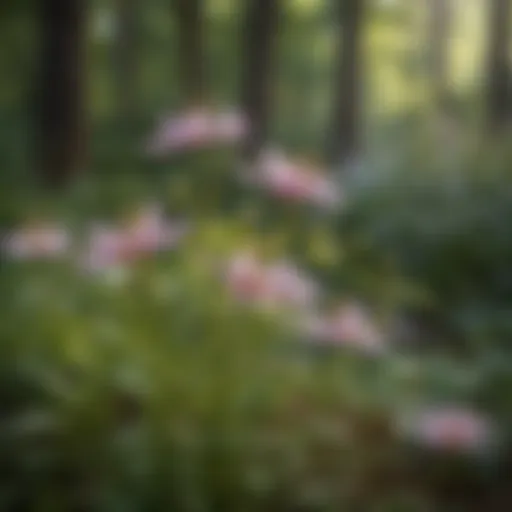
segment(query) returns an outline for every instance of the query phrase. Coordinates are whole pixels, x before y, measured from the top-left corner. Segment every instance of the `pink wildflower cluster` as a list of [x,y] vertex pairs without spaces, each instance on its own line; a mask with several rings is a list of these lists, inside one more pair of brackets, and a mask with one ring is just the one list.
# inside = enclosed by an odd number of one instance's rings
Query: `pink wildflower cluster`
[[266,264],[257,258],[254,254],[248,252],[235,255],[228,263],[225,275],[228,288],[235,298],[241,301],[272,307],[308,307],[315,299],[318,292],[316,284],[291,262],[287,260],[282,260]]
[[140,210],[133,220],[126,226],[121,227],[103,226],[95,226],[91,231],[84,261],[86,268],[90,270],[96,270],[128,263],[145,255],[172,248],[179,242],[188,229],[183,223],[172,222],[164,218],[159,207],[154,205]]
[[488,419],[475,411],[459,406],[439,406],[425,409],[412,417],[405,424],[405,433],[428,448],[453,452],[463,452],[479,450],[486,447],[492,440],[493,434],[493,429]]
[[245,176],[247,181],[270,192],[274,196],[291,201],[313,204],[325,208],[331,208],[337,206],[342,199],[336,183],[327,177],[312,165],[290,160],[280,152],[274,151],[268,151],[262,153],[254,166]]
[[[123,264],[138,258],[143,255],[174,247],[180,240],[187,230],[186,226],[182,223],[169,221],[164,218],[159,207],[152,205],[141,209],[127,226],[119,227],[100,225],[94,226],[90,232],[84,254],[80,253],[79,260],[87,269],[92,270]],[[2,251],[11,258],[18,260],[51,259],[70,255],[73,244],[72,237],[68,229],[57,225],[49,224],[42,224],[17,229],[7,233],[2,240]]]
[[384,348],[384,338],[362,307],[354,303],[346,303],[330,314],[309,313],[315,309],[319,295],[319,286],[307,276],[291,262],[284,259],[265,264],[250,251],[237,253],[227,264],[225,274],[226,283],[231,294],[239,301],[273,308],[278,307],[295,307],[304,313],[305,319],[300,320],[299,329],[311,342],[326,345],[351,346],[370,353],[380,353]]
[[55,258],[63,255],[69,250],[71,243],[70,237],[67,231],[58,225],[44,224],[24,227],[7,233],[3,236],[2,245],[2,249],[5,254],[14,259],[25,260]]
[[243,115],[233,110],[221,111],[217,112],[206,108],[193,108],[189,110],[165,120],[150,138],[148,149],[149,153],[155,156],[160,156],[182,151],[198,149],[210,146],[235,143],[245,137],[248,131],[247,123]]
[[362,307],[354,303],[348,303],[341,306],[329,315],[314,315],[306,320],[304,329],[307,336],[315,343],[330,345],[347,346],[351,346],[366,352],[375,353],[381,352],[384,347],[384,340],[382,335]]

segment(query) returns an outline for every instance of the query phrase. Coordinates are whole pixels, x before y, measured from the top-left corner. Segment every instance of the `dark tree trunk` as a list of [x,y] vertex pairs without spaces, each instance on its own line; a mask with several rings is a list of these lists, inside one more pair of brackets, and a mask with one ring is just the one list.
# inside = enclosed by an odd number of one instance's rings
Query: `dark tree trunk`
[[327,152],[328,161],[333,165],[344,164],[357,154],[360,144],[362,85],[362,69],[363,29],[365,5],[365,0],[337,0],[339,23],[339,45],[337,51],[338,60],[336,65],[335,90],[332,125],[329,136]]
[[39,157],[37,161],[44,182],[51,186],[60,186],[69,182],[84,166],[86,140],[85,103],[86,0],[40,0],[41,42],[42,53],[41,58],[41,74],[38,133]]
[[117,88],[119,112],[121,118],[126,121],[131,121],[137,112],[138,100],[138,77],[137,32],[137,0],[116,0],[117,29],[116,32],[115,63],[117,70]]
[[433,94],[434,104],[441,109],[447,100],[449,83],[448,84],[450,30],[452,17],[452,12],[453,6],[451,0],[428,0],[429,18],[429,40],[428,44],[429,58],[429,64]]
[[492,132],[501,131],[507,123],[509,115],[510,91],[510,72],[508,47],[509,43],[510,0],[488,0],[489,4],[487,71],[487,119],[489,128]]
[[203,4],[202,0],[173,0],[178,24],[178,30],[177,61],[179,65],[179,69],[182,97],[184,102],[188,105],[204,102],[205,98],[206,81],[205,74],[205,61],[203,51],[203,23],[202,12]]
[[267,142],[270,117],[272,106],[272,92],[274,64],[276,59],[276,43],[281,5],[281,0],[248,0],[245,21],[243,28],[243,44],[241,92],[241,103],[243,111],[247,116],[251,127],[250,134],[244,144],[243,151],[243,156],[248,159],[253,159]]

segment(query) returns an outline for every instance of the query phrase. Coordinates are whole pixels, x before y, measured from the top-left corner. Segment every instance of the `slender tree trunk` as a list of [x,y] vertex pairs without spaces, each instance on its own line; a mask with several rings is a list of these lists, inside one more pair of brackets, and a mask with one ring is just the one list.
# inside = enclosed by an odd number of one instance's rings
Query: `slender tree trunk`
[[453,6],[451,0],[428,0],[429,20],[429,39],[428,43],[429,59],[429,64],[433,94],[434,104],[438,107],[442,107],[448,95],[449,81],[448,73],[449,69],[450,37],[450,30],[453,11]]
[[120,116],[126,121],[132,120],[137,111],[138,101],[138,73],[137,38],[137,0],[116,0],[116,19],[117,17],[116,30],[115,63],[117,70],[117,88],[119,111]]
[[487,108],[487,119],[489,128],[492,132],[501,131],[507,123],[509,115],[510,91],[510,76],[509,53],[508,49],[509,43],[510,0],[487,0],[489,4],[488,35],[487,76],[488,81],[486,94]]
[[248,159],[253,159],[267,142],[270,117],[272,106],[272,89],[276,56],[276,44],[281,5],[281,0],[248,0],[245,21],[243,28],[243,47],[241,93],[241,102],[242,108],[248,118],[251,129],[250,135],[244,143],[243,156]]
[[44,182],[51,186],[61,186],[69,182],[83,167],[85,163],[86,133],[85,112],[86,8],[87,0],[40,0],[41,44],[42,51],[41,60],[41,77],[39,107],[38,139],[39,151],[38,165]]
[[191,105],[205,101],[206,88],[205,65],[203,41],[203,20],[202,16],[203,0],[173,0],[178,23],[178,30],[177,61],[179,64],[182,98],[187,105]]
[[337,51],[338,59],[336,67],[335,84],[335,92],[332,124],[328,142],[327,159],[333,165],[344,164],[357,154],[360,147],[360,137],[362,86],[362,69],[363,29],[365,5],[365,0],[337,0],[338,14],[340,23],[339,32],[339,46]]

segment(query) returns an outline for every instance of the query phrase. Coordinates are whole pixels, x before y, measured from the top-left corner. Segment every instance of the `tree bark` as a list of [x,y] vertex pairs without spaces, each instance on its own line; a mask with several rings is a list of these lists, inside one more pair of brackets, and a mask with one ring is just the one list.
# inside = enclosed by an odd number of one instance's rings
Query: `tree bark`
[[486,94],[488,127],[491,132],[501,131],[508,122],[510,102],[510,76],[509,53],[508,49],[509,41],[510,0],[488,0],[489,4],[488,33],[487,76],[488,81]]
[[41,56],[41,73],[38,132],[39,152],[38,164],[43,181],[49,186],[60,186],[69,182],[84,167],[86,143],[85,97],[86,7],[87,0],[40,0]]
[[191,105],[203,102],[205,99],[206,88],[205,65],[203,41],[203,23],[202,12],[203,4],[202,0],[173,0],[178,23],[178,30],[177,61],[179,65],[179,71],[181,86],[182,97],[185,104]]
[[138,71],[137,38],[137,12],[136,8],[137,4],[136,0],[116,0],[116,15],[117,19],[116,30],[115,64],[117,69],[117,86],[119,111],[120,117],[129,122],[137,112],[138,100]]
[[451,0],[428,0],[429,18],[429,39],[428,43],[429,59],[429,66],[432,86],[433,98],[435,106],[442,108],[448,95],[449,83],[448,73],[449,69],[450,31],[453,6]]
[[362,84],[362,71],[363,29],[365,5],[365,0],[337,0],[337,4],[339,20],[339,38],[335,79],[335,92],[332,124],[329,136],[327,151],[327,160],[333,165],[344,164],[356,155],[360,147]]
[[244,144],[242,150],[244,158],[252,160],[267,142],[270,117],[272,106],[272,90],[274,73],[274,66],[276,59],[276,43],[281,6],[281,0],[248,0],[245,22],[243,28],[243,47],[241,87],[241,105],[250,125],[250,134]]

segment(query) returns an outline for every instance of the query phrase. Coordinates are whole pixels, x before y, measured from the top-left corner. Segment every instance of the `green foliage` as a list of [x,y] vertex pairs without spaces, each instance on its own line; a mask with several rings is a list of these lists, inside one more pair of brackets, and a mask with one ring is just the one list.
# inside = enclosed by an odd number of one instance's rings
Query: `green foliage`
[[[412,408],[433,402],[474,402],[493,416],[505,433],[512,420],[512,411],[505,395],[509,378],[495,345],[467,362],[442,354],[390,351],[376,359],[336,348],[305,346],[283,318],[252,311],[233,300],[221,285],[214,265],[250,240],[273,255],[292,254],[320,276],[331,298],[354,294],[371,300],[387,315],[410,301],[401,274],[429,287],[443,306],[439,313],[454,312],[466,295],[466,279],[487,306],[500,297],[490,280],[477,281],[459,259],[487,247],[483,267],[498,273],[499,234],[489,228],[504,207],[497,199],[507,194],[493,187],[490,178],[472,181],[479,186],[451,189],[436,177],[431,190],[426,188],[431,176],[401,177],[402,192],[394,175],[376,196],[372,189],[359,192],[339,220],[322,217],[245,192],[245,201],[223,211],[229,196],[229,159],[219,154],[217,173],[214,155],[193,155],[158,184],[162,199],[170,208],[176,204],[176,182],[188,182],[189,194],[182,201],[182,211],[195,209],[194,233],[175,252],[139,262],[129,274],[83,275],[66,263],[5,263],[1,276],[3,288],[1,366],[2,418],[0,437],[2,467],[9,468],[1,489],[4,508],[71,510],[83,505],[87,510],[432,510],[451,510],[452,505],[474,511],[507,488],[497,474],[506,455],[489,452],[485,458],[452,457],[411,447],[396,429],[397,418]],[[68,200],[51,201],[51,207],[78,232],[95,215],[118,216],[125,207],[141,201],[141,180],[133,179],[133,189],[116,186],[126,180],[80,186]],[[469,238],[462,253],[451,255],[451,237],[464,227]],[[217,183],[217,199],[198,208],[197,199]],[[473,494],[444,495],[447,486],[473,489]],[[240,204],[252,203],[252,214],[244,214]],[[422,203],[414,193],[420,182]],[[489,222],[484,230],[474,218]],[[500,448],[507,446],[506,436],[500,438]]]
[[360,197],[347,222],[347,230],[359,238],[364,238],[375,253],[394,262],[400,273],[427,290],[431,298],[428,308],[459,336],[477,343],[502,343],[506,346],[512,332],[508,307],[512,284],[509,263],[512,256],[512,240],[507,220],[512,213],[510,187],[511,176],[506,162],[507,157],[494,147],[478,155],[472,154],[448,169],[444,166],[437,169],[433,159],[428,166],[417,161],[410,161],[360,191]]
[[[33,39],[31,2],[12,2],[7,23],[2,18],[0,54],[7,57],[0,82],[1,228],[14,227],[31,218],[57,218],[81,240],[90,221],[116,219],[149,198],[161,200],[170,215],[187,216],[194,229],[173,253],[156,255],[135,264],[129,273],[117,270],[101,275],[82,274],[71,262],[0,261],[0,510],[57,511],[155,511],[398,512],[509,510],[512,418],[509,338],[512,334],[510,309],[512,238],[508,223],[512,210],[508,152],[495,147],[461,160],[454,144],[428,141],[412,125],[425,116],[420,85],[398,78],[402,60],[417,64],[409,6],[376,7],[369,13],[370,66],[376,75],[370,84],[368,113],[370,147],[376,153],[375,164],[343,179],[347,200],[345,211],[333,216],[271,199],[266,194],[242,188],[234,177],[236,166],[230,151],[206,151],[153,163],[142,155],[143,140],[159,114],[179,103],[172,50],[175,34],[169,0],[152,1],[140,13],[140,111],[130,124],[117,116],[112,61],[114,42],[90,40],[91,91],[89,112],[92,132],[90,172],[64,194],[39,191],[28,178],[31,79],[26,74],[38,48]],[[250,242],[270,257],[288,256],[312,273],[324,289],[321,308],[354,296],[371,305],[386,331],[390,348],[373,358],[344,348],[311,344],[294,330],[299,318],[254,311],[235,301],[223,288],[217,265]],[[274,139],[308,154],[318,152],[328,114],[329,72],[332,62],[332,12],[326,2],[298,0],[288,3],[287,22],[282,25]],[[442,403],[471,404],[491,416],[497,427],[496,444],[483,454],[452,455],[410,442],[396,427],[400,416],[424,405]],[[234,100],[237,86],[239,0],[209,1],[208,49],[214,99]],[[392,128],[388,113],[407,110],[412,118]],[[111,0],[98,0],[93,6],[111,8]],[[467,54],[475,49],[465,37]],[[468,110],[476,110],[473,95]]]

